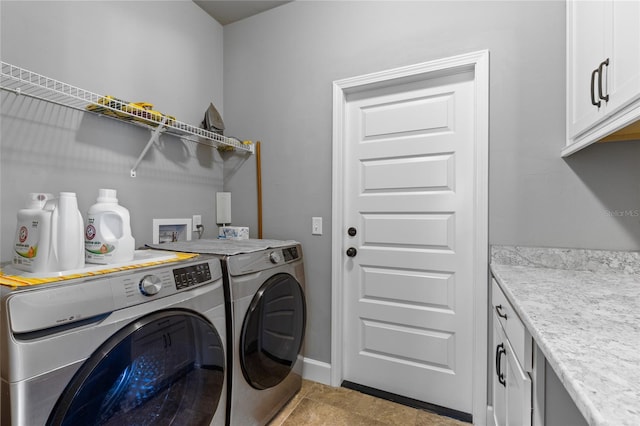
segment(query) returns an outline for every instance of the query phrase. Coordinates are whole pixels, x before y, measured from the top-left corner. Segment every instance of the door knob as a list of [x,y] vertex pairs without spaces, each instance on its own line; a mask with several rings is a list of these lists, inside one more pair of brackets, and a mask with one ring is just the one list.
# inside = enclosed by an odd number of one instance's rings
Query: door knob
[[351,226],[348,230],[348,235],[353,237],[354,236],[358,233],[357,232],[356,228],[352,227]]
[[349,257],[355,257],[357,253],[357,252],[356,248],[352,247],[351,247],[347,249],[346,254]]

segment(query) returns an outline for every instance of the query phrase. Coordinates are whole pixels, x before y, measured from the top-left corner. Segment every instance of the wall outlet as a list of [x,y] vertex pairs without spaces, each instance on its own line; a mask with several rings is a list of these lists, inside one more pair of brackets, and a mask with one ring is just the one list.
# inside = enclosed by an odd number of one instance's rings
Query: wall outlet
[[312,235],[322,235],[322,217],[312,217]]
[[202,225],[202,220],[201,215],[193,215],[192,220],[192,231],[198,231],[198,225]]

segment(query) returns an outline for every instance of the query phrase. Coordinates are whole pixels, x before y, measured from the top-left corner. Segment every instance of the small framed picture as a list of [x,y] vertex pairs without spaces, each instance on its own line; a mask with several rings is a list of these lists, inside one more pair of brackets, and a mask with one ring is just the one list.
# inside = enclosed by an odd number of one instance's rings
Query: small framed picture
[[192,227],[192,219],[153,219],[153,244],[159,244],[168,242],[187,241],[191,241],[192,233],[191,231]]

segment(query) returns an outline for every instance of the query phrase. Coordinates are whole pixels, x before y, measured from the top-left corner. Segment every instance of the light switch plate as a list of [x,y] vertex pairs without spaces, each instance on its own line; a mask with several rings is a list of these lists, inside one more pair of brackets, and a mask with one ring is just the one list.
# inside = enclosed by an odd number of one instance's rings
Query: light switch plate
[[322,235],[322,217],[312,217],[312,235]]

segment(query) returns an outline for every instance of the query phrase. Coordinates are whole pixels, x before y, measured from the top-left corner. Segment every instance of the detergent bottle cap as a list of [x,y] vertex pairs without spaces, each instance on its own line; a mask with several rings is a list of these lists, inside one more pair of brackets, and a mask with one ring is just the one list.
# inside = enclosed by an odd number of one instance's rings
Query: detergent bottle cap
[[97,202],[100,203],[116,203],[118,202],[117,195],[117,191],[114,189],[99,189],[99,193],[97,198]]
[[54,198],[52,194],[44,193],[30,193],[28,197],[27,202],[25,207],[28,209],[43,209],[47,201]]

